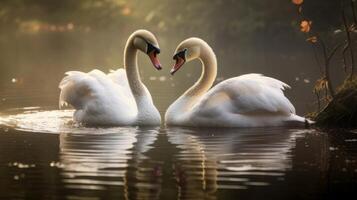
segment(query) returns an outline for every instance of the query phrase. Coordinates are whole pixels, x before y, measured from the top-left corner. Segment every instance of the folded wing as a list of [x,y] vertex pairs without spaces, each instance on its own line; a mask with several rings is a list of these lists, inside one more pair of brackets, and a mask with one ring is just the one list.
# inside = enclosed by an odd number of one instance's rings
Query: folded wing
[[239,114],[287,114],[285,115],[295,114],[295,108],[285,96],[283,92],[284,88],[290,88],[288,85],[276,79],[264,76],[260,74],[248,74],[226,80],[218,84],[210,90],[194,108],[194,110],[201,112],[202,114],[206,113],[229,112]]
[[119,104],[115,106],[124,106],[135,107],[135,102],[134,100],[127,82],[126,75],[124,70],[120,69],[121,70],[114,71],[109,74],[108,75],[98,70],[93,70],[88,73],[78,72],[80,71],[72,71],[66,72],[66,76],[62,80],[59,85],[59,87],[61,90],[59,104],[60,108],[68,104],[72,105],[76,110],[84,109],[87,105],[92,104],[100,104],[104,105]]

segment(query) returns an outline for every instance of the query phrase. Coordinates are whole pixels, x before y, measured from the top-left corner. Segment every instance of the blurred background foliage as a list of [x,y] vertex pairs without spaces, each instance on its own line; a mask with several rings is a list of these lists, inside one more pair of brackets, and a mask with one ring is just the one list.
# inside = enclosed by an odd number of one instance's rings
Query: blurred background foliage
[[[158,72],[152,68],[148,59],[143,55],[139,55],[142,76],[159,105],[160,110],[164,110],[182,92],[194,82],[199,75],[201,69],[195,66],[198,62],[191,63],[173,78],[168,74],[172,64],[172,54],[177,44],[184,39],[194,36],[204,38],[214,49],[218,58],[218,81],[245,73],[260,73],[277,78],[291,85],[294,89],[288,92],[288,96],[296,106],[299,113],[303,113],[313,107],[314,96],[312,91],[314,81],[320,74],[310,46],[305,41],[304,37],[299,31],[300,19],[295,7],[290,0],[276,0],[270,1],[250,0],[118,0],[0,0],[0,88],[0,107],[9,107],[13,99],[34,97],[23,105],[34,105],[39,104],[35,97],[41,100],[43,105],[54,105],[58,99],[59,90],[57,86],[65,71],[74,70],[88,71],[95,68],[105,71],[123,66],[123,50],[127,37],[136,29],[145,28],[155,33],[158,38],[162,52],[159,56],[165,70]],[[304,0],[304,13],[312,20],[315,31],[328,35],[342,25],[339,15],[340,1]],[[337,79],[341,70],[336,66]]]

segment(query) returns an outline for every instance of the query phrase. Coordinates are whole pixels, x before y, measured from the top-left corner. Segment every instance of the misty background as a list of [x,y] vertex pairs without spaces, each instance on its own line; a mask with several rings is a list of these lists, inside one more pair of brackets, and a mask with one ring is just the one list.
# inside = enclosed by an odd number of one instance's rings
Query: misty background
[[[276,78],[290,85],[292,89],[286,91],[286,95],[296,107],[298,114],[304,114],[316,108],[313,90],[314,83],[321,74],[311,46],[306,40],[306,36],[299,31],[300,19],[296,6],[289,0],[273,0],[269,1],[255,0],[145,0],[60,0],[0,0],[0,109],[30,106],[57,106],[59,93],[58,84],[63,77],[65,72],[75,70],[87,72],[95,68],[106,72],[123,66],[123,52],[125,43],[129,35],[137,29],[147,29],[157,36],[161,50],[159,57],[164,70],[156,71],[145,54],[140,53],[138,62],[143,81],[149,89],[158,108],[162,112],[189,87],[196,81],[201,72],[200,63],[196,61],[185,65],[173,78],[169,73],[173,63],[172,56],[175,47],[183,40],[189,37],[200,37],[210,44],[215,52],[218,60],[218,71],[217,82],[247,73],[259,73]],[[305,14],[312,20],[314,29],[327,37],[341,26],[339,1],[305,0],[303,9]],[[335,59],[331,66],[334,76],[334,86],[342,81],[341,60]]]

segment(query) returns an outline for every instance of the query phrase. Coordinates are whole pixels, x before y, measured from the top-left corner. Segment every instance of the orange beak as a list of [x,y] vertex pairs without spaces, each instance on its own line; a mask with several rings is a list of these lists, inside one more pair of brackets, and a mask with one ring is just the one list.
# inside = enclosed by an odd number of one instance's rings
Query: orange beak
[[161,70],[162,69],[159,59],[157,58],[157,54],[155,50],[154,50],[152,51],[148,54],[148,55],[152,63],[157,70]]
[[172,76],[173,74],[174,76],[174,73],[180,69],[182,65],[183,66],[185,62],[185,60],[183,58],[179,57],[178,57],[174,60],[176,60],[176,62],[174,66],[173,67],[170,72]]

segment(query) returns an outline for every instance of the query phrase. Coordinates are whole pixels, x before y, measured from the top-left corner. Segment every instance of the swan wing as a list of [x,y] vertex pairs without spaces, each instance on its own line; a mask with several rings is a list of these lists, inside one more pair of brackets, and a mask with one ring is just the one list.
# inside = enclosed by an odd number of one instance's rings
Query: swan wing
[[119,85],[126,86],[128,87],[129,85],[127,78],[126,72],[125,69],[121,68],[120,68],[116,70],[110,70],[110,72],[107,76],[115,83]]
[[132,98],[134,101],[134,98],[131,91],[128,80],[127,75],[125,69],[121,68],[120,68],[116,70],[111,70],[109,74],[107,76],[115,83],[120,87],[123,92],[128,98]]
[[70,71],[65,73],[66,76],[63,78],[59,85],[59,87],[61,90],[59,104],[60,108],[68,104],[72,105],[76,109],[83,109],[84,105],[92,98],[94,93],[99,89],[98,86],[99,86],[98,81],[87,73],[76,71]]
[[193,108],[195,112],[201,112],[203,115],[208,113],[215,114],[225,112],[229,112],[239,114],[257,114],[255,113],[264,114],[275,113],[288,114],[295,113],[295,108],[285,96],[283,92],[284,88],[290,88],[288,85],[276,79],[264,76],[260,74],[248,74],[228,79],[218,84],[214,87],[202,97],[201,101]]
[[81,72],[77,71],[70,71],[65,73],[66,75],[59,84],[59,88],[61,89],[60,99],[59,103],[60,107],[69,104],[73,106],[77,110],[84,109],[91,102],[95,104],[105,104],[114,106],[118,107],[124,106],[135,107],[135,103],[128,93],[127,89],[120,85],[115,83],[109,76],[99,70],[93,70],[88,73]]

